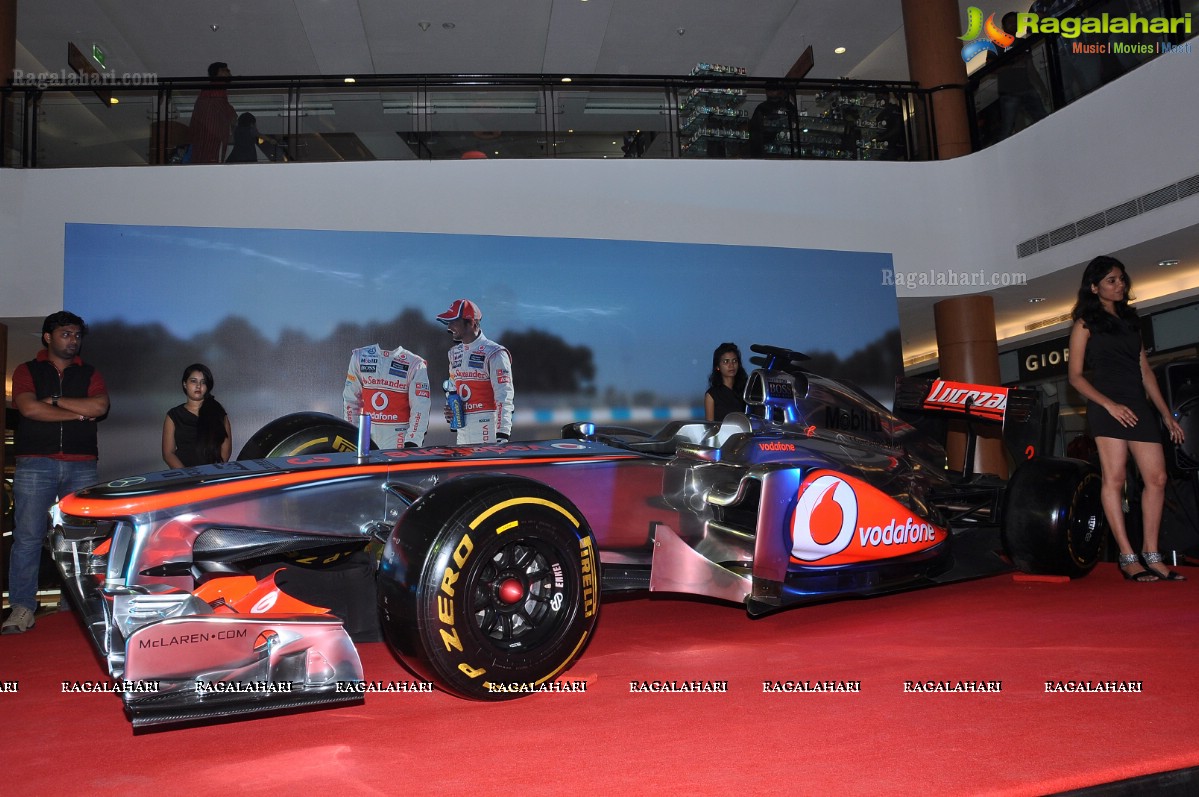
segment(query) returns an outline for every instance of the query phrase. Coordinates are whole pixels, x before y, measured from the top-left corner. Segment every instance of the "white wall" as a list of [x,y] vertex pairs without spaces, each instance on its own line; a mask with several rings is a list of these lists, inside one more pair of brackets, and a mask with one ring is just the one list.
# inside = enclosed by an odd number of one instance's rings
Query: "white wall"
[[[1162,56],[998,145],[964,159],[964,183],[988,194],[984,213],[969,232],[975,247],[985,250],[998,271],[1014,260],[1016,243],[1199,173],[1194,131],[1199,127],[1199,52]],[[1037,277],[1199,222],[1199,196],[1192,197],[1020,260],[1020,269]]]
[[[937,163],[777,162],[693,160],[396,162],[42,170],[0,170],[0,317],[39,317],[61,308],[64,224],[74,222],[123,224],[406,231],[678,241],[892,252],[898,271],[939,267],[1012,271],[1017,242],[1198,172],[1194,132],[1199,121],[1199,53],[1164,56],[995,147],[965,158]],[[1019,268],[1031,278],[1192,224],[1199,215],[1199,196],[1175,204],[1020,261]],[[904,291],[904,296],[947,295],[954,290],[931,287]]]

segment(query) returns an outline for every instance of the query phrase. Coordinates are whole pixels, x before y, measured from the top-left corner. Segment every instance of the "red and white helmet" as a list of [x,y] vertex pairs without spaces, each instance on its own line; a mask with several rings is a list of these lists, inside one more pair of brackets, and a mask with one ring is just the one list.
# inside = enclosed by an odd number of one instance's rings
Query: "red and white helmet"
[[477,322],[482,320],[482,313],[478,306],[472,301],[465,299],[458,299],[453,302],[448,310],[437,316],[437,320],[446,325],[453,321],[460,319],[472,320]]

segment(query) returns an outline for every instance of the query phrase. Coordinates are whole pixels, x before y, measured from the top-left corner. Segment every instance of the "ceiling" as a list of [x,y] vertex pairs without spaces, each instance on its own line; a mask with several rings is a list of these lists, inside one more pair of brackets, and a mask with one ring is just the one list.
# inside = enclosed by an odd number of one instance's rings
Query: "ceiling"
[[[17,68],[30,72],[66,72],[67,41],[90,53],[93,43],[105,52],[107,69],[116,74],[151,73],[161,78],[202,76],[209,62],[226,60],[236,76],[479,73],[654,75],[686,75],[698,61],[744,66],[751,76],[783,76],[810,44],[814,51],[814,66],[807,78],[908,79],[900,0],[356,0],[244,0],[240,2],[197,2],[193,0],[24,0],[18,3]],[[1024,333],[1026,324],[1068,312],[1076,290],[1080,263],[1063,263],[1061,270],[1023,286],[992,290],[1001,338],[1034,339],[1063,333],[1063,324],[1036,333]],[[1176,296],[1182,285],[1193,295],[1199,285],[1199,232],[1192,228],[1113,254],[1137,266],[1138,292],[1145,298]],[[936,350],[931,307],[938,299],[899,297],[906,359]],[[1146,274],[1143,266],[1169,257],[1181,264]],[[1028,3],[994,2],[989,11],[1025,10]],[[393,122],[379,138],[399,147]],[[977,0],[961,0],[959,7],[963,11]]]
[[[1043,276],[1029,279],[1025,285],[1000,288],[979,292],[992,298],[1001,350],[1017,343],[1024,345],[1068,335],[1070,322],[1064,319],[1072,309],[1088,258],[1079,262],[1062,262],[1058,270]],[[1199,225],[1193,225],[1153,239],[1108,253],[1125,264],[1134,282],[1132,294],[1137,307],[1144,313],[1196,301],[1199,296]],[[905,361],[918,370],[920,365],[912,361],[936,352],[936,335],[933,322],[934,305],[946,297],[902,297],[898,300]]]
[[[24,0],[18,3],[16,68],[28,74],[67,74],[67,42],[90,54],[94,45],[104,53],[106,75],[162,78],[202,78],[209,63],[223,60],[246,86],[256,77],[439,74],[686,75],[701,61],[743,67],[751,77],[784,76],[811,44],[815,62],[808,78],[908,79],[900,3],[894,0],[368,0],[256,0],[252,2],[196,2],[192,0]],[[475,149],[503,157],[544,157],[548,146],[539,117],[571,135],[551,143],[559,157],[621,157],[625,143],[614,131],[646,130],[647,138],[669,148],[662,90],[584,92],[560,89],[553,117],[546,116],[535,91],[478,94],[459,89],[424,98],[414,92],[371,90],[365,80],[361,89],[324,94],[310,90],[304,94],[303,161],[353,159],[349,152],[380,159],[455,158]],[[146,162],[145,121],[155,97],[148,93],[121,96],[121,106],[109,108],[84,95],[48,94],[43,100],[39,155],[43,164],[79,166]],[[285,89],[260,92],[236,88],[230,95],[237,110],[255,113],[262,134],[279,137],[283,132]],[[185,123],[192,104],[187,91],[176,91],[168,112]],[[437,139],[430,139],[417,108],[436,112]],[[499,104],[479,111],[490,96]]]
[[238,76],[434,73],[623,74],[684,75],[699,61],[743,66],[754,76],[782,76],[810,43],[816,50],[811,78],[907,79],[900,3],[875,0],[386,0],[258,0],[239,2],[196,2],[192,0],[24,0],[18,3],[18,68],[64,69],[68,39],[88,52],[94,42],[107,54],[107,67],[118,73],[152,72],[162,77],[201,76],[210,61],[224,60]]

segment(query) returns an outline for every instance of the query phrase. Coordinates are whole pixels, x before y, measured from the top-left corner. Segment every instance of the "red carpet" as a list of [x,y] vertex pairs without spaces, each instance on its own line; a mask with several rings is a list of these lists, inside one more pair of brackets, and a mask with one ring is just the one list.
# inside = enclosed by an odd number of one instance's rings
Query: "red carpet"
[[[1199,766],[1199,573],[1185,583],[1129,584],[1107,563],[1086,579],[1065,584],[1021,583],[1001,577],[894,596],[797,609],[751,622],[739,608],[666,597],[607,602],[590,650],[565,678],[588,681],[585,694],[543,694],[503,704],[475,704],[442,694],[371,694],[364,706],[134,736],[113,694],[62,694],[61,681],[104,675],[74,617],[65,613],[41,617],[29,635],[0,637],[0,680],[18,683],[19,692],[0,694],[4,731],[3,794],[186,795],[269,794],[423,794],[467,790],[472,794],[668,793],[1037,795],[1064,791],[1146,774]],[[727,694],[630,694],[630,680],[727,680]],[[763,694],[762,681],[859,681],[860,693]],[[367,679],[386,681],[412,679],[380,643],[361,646]],[[1045,681],[1142,681],[1142,693],[1045,693]],[[906,681],[1002,681],[1000,693],[904,693]]]

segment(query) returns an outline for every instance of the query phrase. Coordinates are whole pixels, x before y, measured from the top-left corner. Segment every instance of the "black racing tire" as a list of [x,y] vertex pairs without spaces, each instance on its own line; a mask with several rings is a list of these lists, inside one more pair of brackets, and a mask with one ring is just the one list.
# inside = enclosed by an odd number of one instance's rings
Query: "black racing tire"
[[1172,444],[1174,455],[1174,464],[1177,468],[1187,470],[1199,467],[1199,397],[1193,397],[1180,402],[1175,409],[1175,416],[1184,434],[1184,444]]
[[463,697],[481,700],[506,700],[526,694],[562,673],[581,655],[594,630],[599,608],[599,562],[593,535],[578,509],[561,495],[536,481],[508,476],[482,475],[459,477],[433,489],[408,509],[388,540],[380,564],[378,580],[379,607],[385,638],[406,666],[439,687]]
[[1017,568],[1027,573],[1081,577],[1090,572],[1098,561],[1106,530],[1106,523],[1100,496],[1102,481],[1099,471],[1088,463],[1075,459],[1040,457],[1027,461],[1018,467],[1008,482],[1004,498],[1002,539],[1007,554]]
[[237,460],[246,460],[290,456],[302,454],[320,454],[350,452],[357,452],[357,428],[349,422],[330,414],[314,412],[302,412],[286,415],[274,420],[259,429],[245,444],[237,456]]

